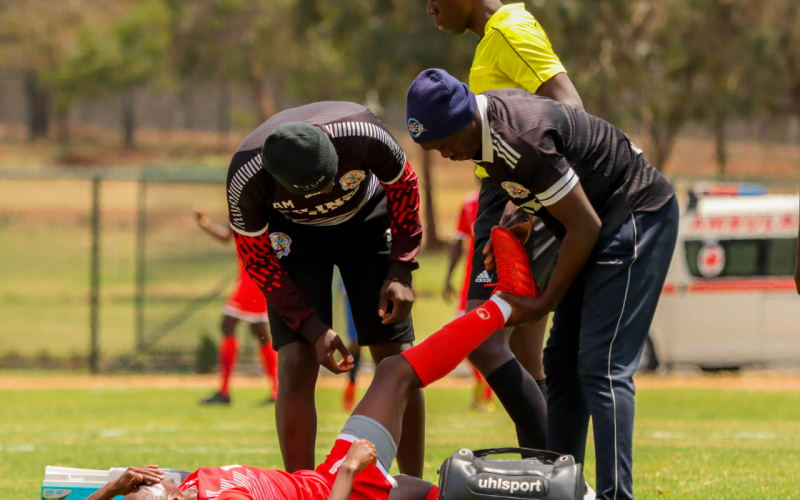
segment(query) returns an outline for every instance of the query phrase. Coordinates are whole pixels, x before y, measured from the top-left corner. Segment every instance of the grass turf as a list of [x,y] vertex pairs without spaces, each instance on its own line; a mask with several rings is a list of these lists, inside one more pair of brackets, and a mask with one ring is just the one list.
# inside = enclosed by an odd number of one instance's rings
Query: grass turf
[[[272,408],[256,407],[266,391],[245,388],[234,391],[235,405],[229,408],[199,408],[194,401],[208,391],[181,389],[27,390],[2,391],[0,418],[0,499],[37,498],[45,465],[99,468],[155,463],[162,466],[192,470],[197,467],[242,463],[263,467],[281,467]],[[635,494],[641,499],[667,496],[690,499],[758,498],[763,499],[797,498],[795,482],[800,461],[800,423],[796,418],[800,392],[754,392],[701,389],[648,389],[638,393],[635,444]],[[437,481],[436,470],[444,458],[461,446],[475,448],[514,444],[513,428],[501,409],[489,415],[468,411],[469,390],[434,388],[427,390],[427,438],[425,479]],[[325,455],[346,418],[339,404],[339,390],[322,388],[316,393],[320,420],[316,451],[318,461]],[[587,479],[594,484],[594,459],[589,453]]]

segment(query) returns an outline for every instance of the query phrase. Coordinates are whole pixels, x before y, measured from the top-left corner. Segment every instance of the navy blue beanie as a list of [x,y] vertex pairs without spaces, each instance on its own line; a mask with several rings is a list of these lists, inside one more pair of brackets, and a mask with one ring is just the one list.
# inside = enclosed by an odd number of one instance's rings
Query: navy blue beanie
[[467,85],[461,82],[442,69],[428,69],[419,74],[410,87],[407,96],[407,124],[409,132],[416,143],[425,143],[448,137],[460,131],[473,120],[477,111],[477,102],[475,96],[470,90]]

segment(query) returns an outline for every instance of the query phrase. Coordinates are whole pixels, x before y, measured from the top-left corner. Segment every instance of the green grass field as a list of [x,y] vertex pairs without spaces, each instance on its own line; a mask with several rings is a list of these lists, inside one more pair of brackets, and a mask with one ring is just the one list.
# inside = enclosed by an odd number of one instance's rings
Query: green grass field
[[[36,499],[46,465],[95,468],[156,463],[162,466],[186,469],[240,463],[263,467],[281,467],[272,408],[256,407],[264,393],[263,389],[235,389],[236,404],[229,408],[199,408],[193,401],[207,391],[183,389],[33,390],[0,390],[0,499]],[[800,392],[754,392],[701,389],[652,389],[639,391],[635,440],[635,489],[637,498],[736,499],[771,499],[798,498],[796,482],[800,460],[800,423],[797,419]],[[469,390],[432,388],[427,390],[427,439],[425,479],[437,482],[436,469],[447,456],[461,446],[475,448],[513,444],[513,426],[501,410],[487,414],[468,411]],[[317,390],[320,421],[317,442],[317,460],[322,459],[346,418],[338,403],[339,390],[321,389]],[[593,483],[595,462],[589,453],[587,479]]]

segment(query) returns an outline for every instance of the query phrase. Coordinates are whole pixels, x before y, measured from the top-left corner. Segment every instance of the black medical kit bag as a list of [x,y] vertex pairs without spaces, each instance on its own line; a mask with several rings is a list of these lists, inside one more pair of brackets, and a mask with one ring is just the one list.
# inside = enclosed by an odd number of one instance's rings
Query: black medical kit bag
[[[439,500],[482,500],[502,498],[513,499],[576,500],[582,500],[585,493],[585,484],[583,475],[582,464],[576,464],[572,455],[560,455],[553,452],[520,448],[493,448],[472,451],[463,447],[445,460],[439,470]],[[488,458],[490,455],[507,454],[521,454],[520,460]]]

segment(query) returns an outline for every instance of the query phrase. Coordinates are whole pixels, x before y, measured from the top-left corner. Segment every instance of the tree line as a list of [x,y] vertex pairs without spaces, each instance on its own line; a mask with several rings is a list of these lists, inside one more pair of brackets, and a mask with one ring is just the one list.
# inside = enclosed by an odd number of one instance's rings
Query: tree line
[[[147,85],[175,91],[179,96],[188,95],[195,82],[217,82],[221,88],[235,83],[249,90],[261,121],[278,111],[278,102],[326,100],[369,101],[371,105],[402,105],[409,84],[421,69],[440,66],[466,81],[477,38],[468,33],[458,38],[439,31],[425,12],[425,1],[393,0],[51,0],[0,0],[0,69],[24,73],[31,138],[42,137],[52,126],[60,141],[69,141],[68,112],[77,100],[109,95],[120,100],[122,138],[127,147],[135,144],[136,108],[133,95],[137,89]],[[741,119],[800,117],[800,3],[796,0],[531,0],[525,4],[543,26],[582,97],[586,110],[626,129],[639,131],[651,162],[660,167],[665,164],[679,131],[688,123],[703,123],[714,135],[721,174],[726,160],[725,123]]]

